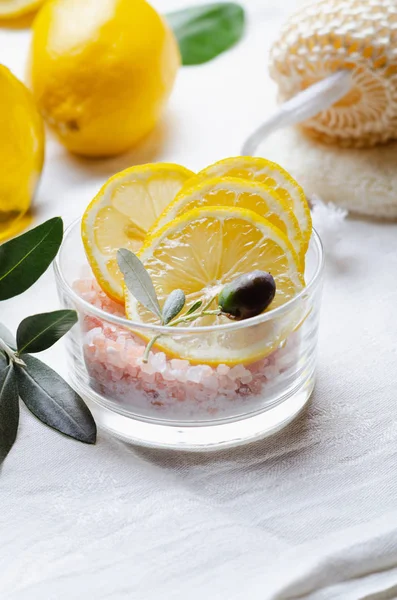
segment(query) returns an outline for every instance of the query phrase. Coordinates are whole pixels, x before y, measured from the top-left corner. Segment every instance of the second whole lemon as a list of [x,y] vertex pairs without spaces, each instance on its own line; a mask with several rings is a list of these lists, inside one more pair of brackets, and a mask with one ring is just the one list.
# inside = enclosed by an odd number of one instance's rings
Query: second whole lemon
[[15,234],[29,223],[29,217],[25,215],[29,209],[37,187],[43,166],[45,142],[43,120],[38,112],[31,94],[21,82],[4,66],[0,64],[0,129],[1,133],[0,156],[0,241]]
[[28,72],[29,82],[42,115],[63,144],[72,152],[89,156],[105,156],[119,154],[134,145],[154,127],[171,92],[180,62],[180,55],[176,39],[164,19],[144,0],[54,0],[45,5],[35,20]]

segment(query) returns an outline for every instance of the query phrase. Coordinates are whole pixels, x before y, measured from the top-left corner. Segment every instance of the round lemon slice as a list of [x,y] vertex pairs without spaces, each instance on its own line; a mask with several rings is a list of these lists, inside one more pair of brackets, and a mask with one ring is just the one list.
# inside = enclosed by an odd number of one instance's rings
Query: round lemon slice
[[[258,269],[271,272],[276,282],[276,295],[269,309],[277,308],[295,296],[304,286],[301,263],[292,245],[284,234],[267,220],[250,210],[233,207],[206,207],[187,212],[148,237],[139,254],[140,258],[152,278],[161,306],[172,290],[179,288],[185,292],[187,308],[200,299],[209,311],[217,309],[217,297],[224,284],[245,273]],[[155,345],[169,354],[187,359],[194,363],[225,364],[250,363],[271,353],[297,325],[298,321],[289,317],[269,320],[250,327],[247,319],[244,325],[236,328],[215,327],[209,332],[196,332],[197,326],[205,326],[231,324],[230,319],[223,315],[207,315],[181,324],[190,327],[192,334],[178,334],[178,326],[169,328],[170,333],[160,337]],[[128,289],[125,289],[126,316],[134,322],[149,323],[158,323],[158,319],[138,302]]]
[[280,229],[289,239],[297,254],[303,259],[304,255],[303,241],[298,222],[290,207],[276,192],[267,185],[236,178],[226,177],[200,181],[194,180],[190,183],[191,179],[185,184],[172,202],[168,205],[152,227],[149,234],[161,228],[179,215],[196,208],[203,208],[209,206],[217,206],[238,207],[252,210]]
[[17,18],[30,13],[36,10],[43,4],[45,0],[2,0],[0,3],[0,19],[12,19]]
[[194,175],[191,171],[179,165],[164,163],[159,163],[132,167],[117,174],[109,179],[86,209],[82,221],[82,237],[88,260],[98,282],[107,295],[120,303],[124,302],[122,274],[119,270],[116,257],[117,251],[120,247],[136,252],[140,249],[147,232],[164,209],[175,196],[186,181]]
[[302,234],[304,250],[307,250],[312,230],[312,222],[309,207],[303,190],[299,184],[279,165],[264,158],[245,156],[226,158],[209,166],[197,174],[197,178],[201,180],[213,177],[234,177],[257,181],[261,182],[274,189],[285,202],[290,206],[298,221]]

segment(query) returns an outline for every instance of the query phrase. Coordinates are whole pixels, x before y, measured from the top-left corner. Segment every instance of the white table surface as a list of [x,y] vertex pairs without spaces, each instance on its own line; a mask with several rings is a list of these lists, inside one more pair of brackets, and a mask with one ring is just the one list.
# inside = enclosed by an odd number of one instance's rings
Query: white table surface
[[[328,272],[323,305],[317,387],[308,410],[283,432],[270,439],[234,450],[199,455],[157,451],[125,445],[100,432],[97,445],[90,447],[70,440],[45,427],[22,408],[18,440],[0,472],[0,596],[2,600],[149,599],[271,600],[296,598],[353,600],[397,598],[397,292],[397,225],[350,219],[342,228],[340,243],[328,246]],[[46,165],[36,204],[37,221],[61,214],[67,224],[77,217],[108,176],[134,163],[169,160],[197,169],[223,157],[238,154],[244,138],[275,105],[275,88],[266,75],[267,50],[284,15],[297,1],[247,0],[248,24],[246,39],[229,53],[202,67],[182,69],[165,120],[141,147],[117,159],[93,161],[75,158],[49,138]],[[1,304],[0,317],[11,329],[26,315],[59,307],[51,271],[32,289],[20,298]],[[29,40],[29,31],[1,31],[0,36],[0,60],[22,78]],[[62,343],[42,355],[49,364],[66,376]],[[161,11],[188,3],[159,0],[155,3]]]

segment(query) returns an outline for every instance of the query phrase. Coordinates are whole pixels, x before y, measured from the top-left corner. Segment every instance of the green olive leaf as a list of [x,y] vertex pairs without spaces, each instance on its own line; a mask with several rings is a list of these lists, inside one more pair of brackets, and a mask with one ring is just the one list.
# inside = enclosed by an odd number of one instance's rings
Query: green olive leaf
[[0,464],[3,462],[13,445],[17,435],[19,420],[19,401],[17,381],[14,367],[12,363],[9,364],[5,356],[0,351]]
[[137,256],[132,252],[126,249],[119,249],[117,253],[117,259],[119,267],[124,277],[125,283],[128,289],[135,298],[139,302],[146,308],[157,316],[162,321],[162,313],[152,281],[144,266]]
[[61,217],[55,217],[33,229],[5,243],[0,246],[0,300],[5,300],[21,294],[34,284],[47,269],[55,257],[62,241],[63,233],[63,223]]
[[93,418],[87,406],[81,398],[56,372],[36,358],[29,355],[24,355],[23,360],[27,367],[16,366],[19,393],[21,398],[27,407],[36,417],[49,426],[66,435],[85,443],[94,444],[96,440],[96,426]]
[[198,65],[209,61],[230,48],[238,42],[243,34],[245,23],[245,16],[244,9],[236,3],[214,3],[201,6],[195,6],[169,13],[166,17],[178,41],[182,58],[183,65]]
[[180,313],[184,306],[186,300],[184,292],[180,289],[174,289],[169,295],[166,299],[164,303],[162,311],[163,321],[164,325],[166,325],[174,318]]
[[195,312],[202,306],[203,303],[200,299],[192,304],[185,314],[186,316],[190,315]]
[[24,319],[20,324],[17,331],[17,346],[18,354],[29,353],[36,353],[47,349],[57,342],[61,337],[67,333],[70,329],[78,320],[77,313],[72,310],[59,310],[51,312],[33,315]]

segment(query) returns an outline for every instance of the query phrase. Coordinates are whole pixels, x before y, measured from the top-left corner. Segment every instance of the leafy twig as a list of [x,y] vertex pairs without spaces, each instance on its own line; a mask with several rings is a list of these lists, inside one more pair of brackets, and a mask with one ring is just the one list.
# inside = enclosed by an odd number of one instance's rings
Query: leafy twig
[[[208,309],[215,299],[215,297],[211,297],[204,305],[202,300],[196,301],[179,319],[175,319],[181,312],[185,304],[186,299],[183,291],[179,289],[173,290],[166,299],[161,310],[154,286],[149,274],[140,260],[135,254],[126,249],[120,249],[117,256],[119,266],[124,276],[124,280],[128,289],[138,302],[139,302],[159,318],[161,325],[167,325],[173,327],[181,323],[187,323],[208,315],[218,315],[222,312],[220,309],[209,311]],[[142,359],[144,363],[148,362],[150,351],[155,343],[161,336],[161,334],[155,334],[149,341],[145,349]]]
[[[62,310],[30,316],[23,320],[18,327],[17,341],[0,322],[0,464],[7,455],[16,439],[19,419],[19,394],[29,410],[45,423],[63,433],[86,443],[94,443],[96,438],[96,427],[93,417],[83,401],[59,375],[39,360],[30,356],[27,352],[40,352],[50,347],[68,331],[77,321],[77,312],[70,310]],[[9,299],[25,291],[45,272],[57,253],[63,237],[63,225],[61,217],[56,217],[0,246],[0,300]]]

